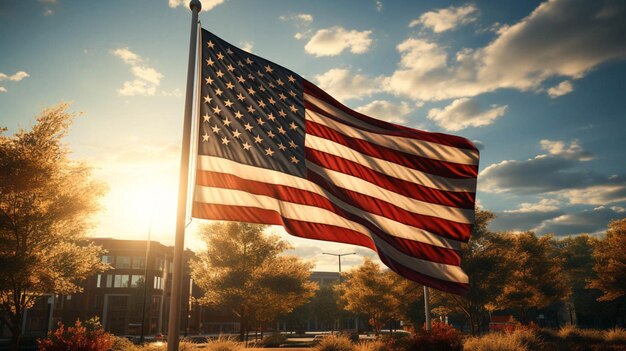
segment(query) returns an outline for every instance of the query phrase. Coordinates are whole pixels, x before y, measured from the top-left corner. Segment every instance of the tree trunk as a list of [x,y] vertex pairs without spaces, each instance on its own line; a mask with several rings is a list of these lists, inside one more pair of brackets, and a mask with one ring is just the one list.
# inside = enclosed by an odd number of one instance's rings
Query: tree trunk
[[10,343],[11,347],[12,350],[17,351],[19,350],[19,344],[21,337],[22,330],[21,329],[21,320],[20,323],[14,324],[11,328],[11,325],[9,328],[12,334]]
[[240,341],[244,341],[245,335],[245,325],[244,327],[245,315],[244,308],[241,308],[240,313],[240,322],[239,339]]

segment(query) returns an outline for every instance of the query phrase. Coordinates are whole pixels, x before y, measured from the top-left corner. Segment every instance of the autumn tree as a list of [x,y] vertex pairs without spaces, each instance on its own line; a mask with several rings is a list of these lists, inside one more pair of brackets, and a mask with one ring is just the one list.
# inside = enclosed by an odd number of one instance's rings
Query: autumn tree
[[549,235],[538,237],[532,232],[506,233],[502,235],[510,240],[510,247],[505,258],[516,267],[511,272],[503,291],[496,299],[497,306],[502,309],[513,309],[518,312],[522,321],[526,321],[527,312],[533,308],[542,308],[560,301],[568,296],[570,291],[567,281],[563,279],[562,260],[556,252],[556,247],[553,237]]
[[367,257],[363,264],[346,273],[343,282],[337,286],[342,301],[346,310],[359,314],[368,315],[370,324],[377,335],[385,324],[395,318],[400,318],[404,316],[403,311],[409,310],[407,306],[419,296],[419,291],[416,287],[416,283],[410,282],[393,272],[384,269]]
[[291,246],[276,236],[264,234],[268,226],[235,222],[220,222],[204,226],[199,233],[207,245],[207,250],[199,255],[198,259],[191,264],[193,280],[206,292],[200,302],[208,305],[228,307],[240,318],[240,337],[242,341],[253,323],[264,323],[274,320],[278,315],[290,312],[296,307],[308,301],[317,289],[317,285],[309,280],[312,264],[302,262],[298,257],[280,255]]
[[71,294],[79,291],[79,281],[104,268],[99,258],[102,253],[101,249],[84,240],[91,223],[88,218],[98,209],[98,198],[105,193],[105,186],[91,176],[92,169],[87,164],[69,159],[70,151],[63,141],[75,116],[67,112],[68,104],[60,104],[42,111],[31,130],[20,130],[12,136],[0,135],[0,318],[11,332],[13,349],[18,349],[24,310],[30,307],[46,293]]
[[601,290],[604,294],[597,300],[604,301],[610,301],[626,296],[626,218],[611,222],[604,238],[596,243],[594,251],[594,255],[596,262],[593,269],[598,276],[590,282],[589,286]]

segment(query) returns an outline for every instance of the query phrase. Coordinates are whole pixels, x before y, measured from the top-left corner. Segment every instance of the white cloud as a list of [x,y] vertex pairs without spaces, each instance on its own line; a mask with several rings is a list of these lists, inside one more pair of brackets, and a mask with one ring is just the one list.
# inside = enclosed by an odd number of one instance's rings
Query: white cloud
[[117,56],[125,63],[131,66],[131,72],[135,78],[134,80],[124,82],[122,88],[118,89],[118,93],[125,96],[146,95],[154,95],[158,86],[159,86],[163,75],[153,68],[146,65],[141,57],[127,48],[119,48],[112,51],[113,55]]
[[[521,91],[541,90],[543,82],[550,77],[580,78],[599,65],[608,61],[626,58],[626,42],[623,35],[626,30],[626,3],[606,1],[586,1],[572,2],[564,0],[553,0],[541,4],[527,17],[512,25],[500,29],[496,38],[484,48],[460,50],[449,60],[445,49],[435,43],[419,39],[409,39],[397,46],[402,58],[398,68],[389,78],[388,91],[418,100],[439,100],[462,97],[469,97],[503,88],[517,89]],[[433,62],[427,58],[416,63],[412,59],[423,54],[437,59]]]
[[612,208],[601,206],[590,210],[586,210],[576,213],[564,214],[551,219],[545,220],[538,226],[534,230],[541,234],[553,233],[557,235],[599,234],[605,232],[609,223],[613,220],[621,218],[624,215]]
[[182,96],[182,92],[180,89],[176,88],[171,91],[161,91],[161,95],[163,96],[172,97],[180,97]]
[[[200,1],[202,5],[201,11],[208,11],[221,4],[225,1],[223,0],[200,0]],[[189,9],[189,1],[187,0],[168,0],[168,5],[170,8],[183,7]]]
[[372,42],[370,36],[373,31],[367,31],[347,30],[341,27],[336,26],[330,28],[322,29],[317,31],[305,46],[305,51],[316,56],[333,56],[338,55],[343,51],[348,49],[355,54],[361,54],[367,52]]
[[381,0],[376,0],[375,2],[376,6],[376,10],[377,12],[381,12],[383,8],[383,4]]
[[9,76],[9,75],[2,73],[0,73],[0,81],[4,80],[8,80],[18,82],[25,78],[30,76],[27,72],[23,71],[19,71],[14,74]]
[[536,203],[521,203],[518,208],[519,209],[513,210],[505,210],[504,213],[523,213],[540,212],[544,212],[555,211],[559,209],[560,201],[553,199],[542,199]]
[[589,152],[582,149],[580,145],[578,140],[574,140],[570,142],[568,147],[564,141],[554,141],[545,139],[540,141],[541,148],[547,151],[552,155],[561,156],[567,158],[576,159],[580,161],[588,161],[594,158]]
[[314,18],[311,14],[301,13],[303,14],[297,14],[286,16],[280,16],[279,18],[284,21],[295,21],[299,23],[307,25],[313,22]]
[[419,18],[410,22],[409,27],[414,27],[418,25],[422,25],[427,28],[430,28],[433,32],[438,33],[455,29],[457,26],[475,21],[476,19],[475,15],[478,9],[472,4],[468,4],[463,6],[457,7],[452,6],[444,9],[440,9],[422,14]]
[[253,48],[254,43],[250,41],[244,41],[246,42],[242,42],[239,47],[243,50],[247,52],[251,53]]
[[412,112],[411,106],[405,102],[398,103],[382,100],[375,100],[370,103],[355,109],[357,111],[374,118],[385,120],[392,123],[405,123],[406,119],[402,117]]
[[557,193],[561,197],[568,199],[571,204],[586,204],[601,205],[619,202],[626,201],[626,184],[623,183],[619,184],[608,184],[596,185],[583,188],[563,190]]
[[4,87],[0,86],[0,93],[8,92],[6,91],[8,90]]
[[382,77],[373,78],[356,73],[352,73],[349,69],[342,69],[337,68],[329,70],[325,74],[314,76],[320,88],[326,91],[334,97],[340,100],[353,99],[358,99],[380,91],[384,78]]
[[560,96],[565,95],[573,91],[574,90],[573,86],[571,82],[566,80],[553,87],[549,88],[547,91],[548,95],[552,98],[555,98]]
[[499,106],[493,105],[488,109],[482,109],[474,100],[467,98],[462,98],[453,101],[451,104],[442,109],[438,109],[434,108],[429,111],[427,117],[435,122],[444,129],[452,131],[457,131],[469,127],[478,127],[492,124],[495,120],[505,114],[507,106]]

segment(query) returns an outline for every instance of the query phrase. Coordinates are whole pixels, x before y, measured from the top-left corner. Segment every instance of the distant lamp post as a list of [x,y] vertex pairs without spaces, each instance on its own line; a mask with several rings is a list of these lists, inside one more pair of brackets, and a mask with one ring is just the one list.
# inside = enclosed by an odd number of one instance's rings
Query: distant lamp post
[[344,256],[351,255],[355,255],[357,254],[353,252],[351,253],[346,253],[340,254],[323,252],[322,254],[327,255],[335,256],[338,257],[338,266],[340,277],[339,275],[340,284],[342,280],[341,275],[342,270],[341,267],[341,257]]

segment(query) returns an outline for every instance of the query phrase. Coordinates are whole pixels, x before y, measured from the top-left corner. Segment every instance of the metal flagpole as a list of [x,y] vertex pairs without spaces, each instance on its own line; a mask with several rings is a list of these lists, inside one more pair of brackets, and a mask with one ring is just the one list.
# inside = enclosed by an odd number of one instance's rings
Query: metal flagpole
[[189,6],[192,12],[191,30],[189,52],[185,106],[183,130],[183,137],[179,178],[179,188],[177,210],[176,230],[173,265],[170,306],[168,326],[167,351],[178,351],[179,337],[183,264],[184,242],[184,234],[186,222],[186,215],[190,149],[191,125],[194,96],[195,61],[196,57],[196,48],[198,37],[198,14],[201,9],[201,4],[199,0],[191,0]]
[[427,286],[424,286],[424,298],[425,318],[425,328],[427,332],[430,332],[431,328],[431,318],[430,314],[429,295],[429,291]]

